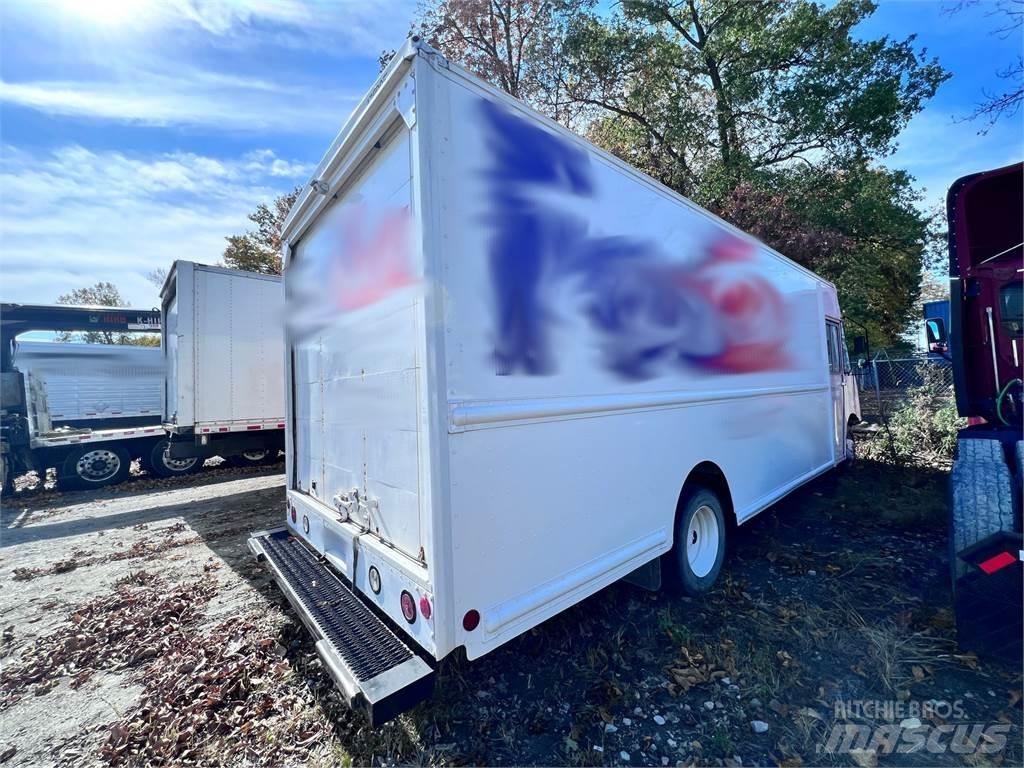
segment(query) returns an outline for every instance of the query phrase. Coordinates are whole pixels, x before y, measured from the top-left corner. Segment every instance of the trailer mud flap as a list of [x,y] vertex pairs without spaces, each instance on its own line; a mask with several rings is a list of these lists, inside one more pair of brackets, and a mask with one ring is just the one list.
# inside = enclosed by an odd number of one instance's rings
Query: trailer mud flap
[[250,550],[270,571],[281,589],[316,641],[315,648],[324,666],[351,707],[365,710],[373,727],[382,724],[430,696],[433,690],[434,672],[428,664],[418,656],[311,551],[283,527],[251,534],[248,543]]
[[1000,659],[1008,663],[1019,664],[1024,648],[1024,616],[1021,611],[1024,597],[1024,566],[1020,554],[1024,544],[1020,532],[998,532],[957,555],[972,566],[970,571],[957,581],[954,595],[958,645],[963,649],[974,651],[980,656]]

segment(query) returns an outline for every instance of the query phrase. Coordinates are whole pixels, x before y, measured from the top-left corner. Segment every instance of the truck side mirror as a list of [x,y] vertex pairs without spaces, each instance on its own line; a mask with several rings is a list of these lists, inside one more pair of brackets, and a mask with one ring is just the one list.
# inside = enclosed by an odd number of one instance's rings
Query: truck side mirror
[[948,340],[943,318],[930,318],[925,321],[925,327],[929,350],[933,352],[939,352],[943,351],[947,348]]
[[853,343],[853,356],[867,356],[869,350],[868,349],[867,337],[863,335],[854,336]]

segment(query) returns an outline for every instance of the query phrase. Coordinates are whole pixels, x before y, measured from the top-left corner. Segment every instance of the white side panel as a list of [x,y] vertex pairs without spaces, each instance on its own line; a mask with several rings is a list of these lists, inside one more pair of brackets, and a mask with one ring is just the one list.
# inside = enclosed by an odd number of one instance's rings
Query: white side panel
[[233,380],[235,375],[245,375],[244,371],[235,371],[231,336],[233,304],[231,278],[225,275],[197,270],[195,274],[195,326],[195,425],[233,420],[232,394],[234,389]]
[[159,348],[119,345],[42,342],[18,342],[13,364],[25,374],[30,374],[44,392],[52,425],[57,426],[70,422],[108,421],[149,418],[155,423],[160,419],[162,390],[164,378],[164,362]]
[[471,658],[487,651],[669,548],[676,503],[686,476],[700,462],[713,462],[725,474],[740,521],[832,464],[832,429],[821,293],[828,287],[818,278],[582,142],[564,135],[514,103],[493,97],[454,70],[436,90],[437,108],[447,127],[445,140],[432,146],[444,287],[455,614],[477,608],[484,618],[480,629],[460,635]]

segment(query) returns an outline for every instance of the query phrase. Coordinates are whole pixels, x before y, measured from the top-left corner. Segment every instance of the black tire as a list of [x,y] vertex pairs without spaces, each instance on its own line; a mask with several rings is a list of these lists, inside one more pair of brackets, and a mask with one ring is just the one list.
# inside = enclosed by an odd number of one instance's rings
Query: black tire
[[254,449],[240,454],[228,457],[228,461],[233,465],[240,468],[259,466],[269,463],[276,460],[277,452],[269,449]]
[[951,574],[955,591],[957,581],[968,572],[968,567],[958,554],[999,531],[1015,531],[1015,487],[1010,470],[1006,462],[1001,443],[997,440],[963,439],[958,442],[958,455],[950,475],[951,501],[949,541]]
[[0,495],[9,498],[13,492],[14,487],[13,482],[14,478],[12,465],[8,455],[3,455],[0,459],[1,464],[0,467]]
[[132,458],[124,447],[112,444],[87,444],[72,449],[67,455],[59,469],[58,484],[62,490],[73,490],[97,488],[122,482],[128,477]]
[[187,475],[198,471],[203,465],[203,459],[196,457],[185,459],[171,459],[167,454],[169,440],[165,438],[154,443],[148,454],[144,459],[144,466],[149,472],[158,477],[164,478]]
[[665,557],[666,583],[675,590],[691,596],[703,595],[713,587],[719,576],[725,557],[727,528],[722,504],[717,494],[709,488],[695,487],[684,495],[677,509],[673,548]]

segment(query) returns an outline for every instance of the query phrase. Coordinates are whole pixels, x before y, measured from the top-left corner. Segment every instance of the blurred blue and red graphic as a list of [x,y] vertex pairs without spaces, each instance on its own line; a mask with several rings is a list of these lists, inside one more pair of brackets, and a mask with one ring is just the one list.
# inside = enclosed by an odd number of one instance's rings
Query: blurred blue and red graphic
[[788,335],[789,315],[783,295],[758,269],[756,244],[723,230],[684,258],[672,258],[650,237],[596,235],[577,201],[599,197],[589,155],[579,147],[489,101],[480,100],[490,161],[482,173],[489,195],[485,224],[490,230],[488,257],[495,308],[494,362],[499,375],[556,373],[558,360],[552,345],[552,327],[565,307],[549,306],[560,282],[567,281],[576,289],[582,311],[598,339],[604,366],[631,381],[649,379],[674,366],[707,373],[743,373],[783,369],[790,364],[784,349]]
[[411,260],[410,237],[410,211],[408,206],[374,207],[358,201],[337,207],[329,212],[321,236],[309,239],[307,246],[291,271],[288,305],[288,325],[295,338],[305,338],[329,326],[339,317],[379,302],[395,292],[418,282]]

